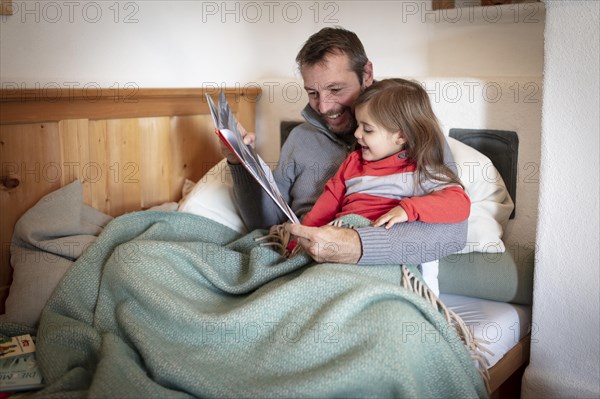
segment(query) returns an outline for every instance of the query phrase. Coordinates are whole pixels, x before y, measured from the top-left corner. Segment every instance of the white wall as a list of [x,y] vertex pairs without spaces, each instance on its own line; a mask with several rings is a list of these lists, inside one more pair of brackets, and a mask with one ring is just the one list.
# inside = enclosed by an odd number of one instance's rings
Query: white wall
[[15,15],[0,17],[0,77],[3,84],[72,86],[99,85],[103,87],[131,82],[140,87],[199,87],[205,84],[243,85],[264,78],[287,78],[296,76],[294,57],[307,36],[326,25],[340,25],[357,32],[362,39],[379,76],[466,76],[470,77],[525,76],[542,76],[542,56],[543,8],[532,4],[482,8],[471,7],[457,11],[431,11],[430,1],[333,1],[321,2],[303,1],[247,2],[146,0],[142,1],[53,1],[13,0]]
[[593,1],[546,1],[547,15],[545,38],[545,61],[540,199],[534,295],[533,322],[535,327],[532,346],[531,362],[525,373],[522,392],[524,398],[575,397],[600,398],[599,290],[599,229],[598,225],[599,161],[600,110],[599,93],[599,47],[600,3]]

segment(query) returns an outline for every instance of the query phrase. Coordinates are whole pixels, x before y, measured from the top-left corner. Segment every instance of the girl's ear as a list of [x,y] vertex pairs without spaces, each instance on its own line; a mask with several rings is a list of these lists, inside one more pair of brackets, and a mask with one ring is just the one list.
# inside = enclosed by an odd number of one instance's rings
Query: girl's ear
[[402,132],[403,131],[398,131],[394,133],[395,139],[395,143],[399,146],[404,146],[407,140]]

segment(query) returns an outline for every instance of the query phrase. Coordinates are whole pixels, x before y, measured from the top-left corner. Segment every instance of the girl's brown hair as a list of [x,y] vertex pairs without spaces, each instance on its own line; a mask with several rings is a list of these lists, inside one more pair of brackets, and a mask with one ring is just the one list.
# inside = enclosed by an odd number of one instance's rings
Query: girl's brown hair
[[436,180],[463,186],[455,172],[444,164],[444,158],[445,140],[437,119],[432,109],[428,94],[418,82],[397,78],[377,81],[360,94],[355,103],[355,108],[366,106],[369,115],[379,124],[389,131],[393,132],[400,131],[406,142],[405,146],[408,150],[409,159],[416,164],[416,177],[419,184],[425,179]]

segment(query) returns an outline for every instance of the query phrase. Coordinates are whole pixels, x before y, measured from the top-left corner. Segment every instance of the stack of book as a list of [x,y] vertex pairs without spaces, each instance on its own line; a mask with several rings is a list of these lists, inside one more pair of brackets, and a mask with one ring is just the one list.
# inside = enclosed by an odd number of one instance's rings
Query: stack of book
[[0,393],[13,392],[43,388],[42,380],[42,376],[38,367],[35,356],[35,343],[33,338],[28,334],[10,338],[0,339]]

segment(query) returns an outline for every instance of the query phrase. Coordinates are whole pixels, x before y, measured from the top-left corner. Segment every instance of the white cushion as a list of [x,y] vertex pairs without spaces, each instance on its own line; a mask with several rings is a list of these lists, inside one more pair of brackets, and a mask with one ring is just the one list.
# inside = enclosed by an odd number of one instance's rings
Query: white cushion
[[499,173],[489,158],[467,145],[453,138],[447,137],[457,167],[459,176],[471,201],[471,211],[468,220],[468,227],[467,244],[460,253],[475,252],[490,252],[497,253],[506,251],[501,237],[514,207],[514,204]]
[[[204,175],[184,198],[180,202],[178,211],[191,213],[209,218],[243,234],[247,232],[246,228],[233,201],[232,194],[233,180],[226,159],[224,158]],[[187,191],[184,187],[184,192]]]

